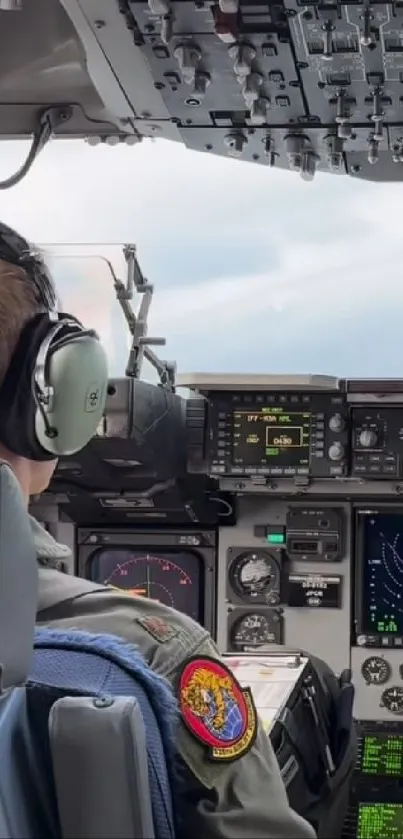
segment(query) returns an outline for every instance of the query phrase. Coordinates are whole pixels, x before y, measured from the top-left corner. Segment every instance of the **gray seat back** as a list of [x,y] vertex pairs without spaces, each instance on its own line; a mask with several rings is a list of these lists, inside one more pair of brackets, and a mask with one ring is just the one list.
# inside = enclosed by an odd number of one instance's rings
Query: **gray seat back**
[[35,547],[25,503],[19,486],[11,470],[4,462],[0,462],[0,839],[36,839],[38,830],[35,801],[27,783],[27,733],[29,729],[27,721],[25,682],[31,665],[36,611],[38,578]]
[[96,699],[81,697],[66,697],[57,701],[52,708],[49,720],[49,734],[61,832],[62,839],[109,839],[114,836],[123,839],[155,839],[148,772],[148,761],[145,730],[140,708],[135,698],[121,697],[106,699]]

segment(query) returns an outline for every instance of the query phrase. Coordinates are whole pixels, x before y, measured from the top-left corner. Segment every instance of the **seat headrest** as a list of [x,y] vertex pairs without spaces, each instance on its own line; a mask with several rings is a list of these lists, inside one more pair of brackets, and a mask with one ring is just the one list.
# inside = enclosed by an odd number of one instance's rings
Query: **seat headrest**
[[0,692],[24,683],[28,675],[31,665],[38,595],[38,574],[35,545],[25,501],[18,483],[8,464],[0,460]]

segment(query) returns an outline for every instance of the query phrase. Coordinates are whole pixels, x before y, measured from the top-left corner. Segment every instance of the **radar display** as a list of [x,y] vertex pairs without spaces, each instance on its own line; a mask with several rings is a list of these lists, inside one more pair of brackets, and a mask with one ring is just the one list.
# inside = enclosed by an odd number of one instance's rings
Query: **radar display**
[[129,550],[116,547],[95,552],[90,563],[91,579],[135,596],[143,596],[160,602],[190,616],[196,620],[200,620],[202,584],[202,564],[197,552],[184,551],[155,553],[138,550]]
[[362,558],[362,620],[361,631],[383,635],[403,635],[403,514],[387,512],[361,512]]

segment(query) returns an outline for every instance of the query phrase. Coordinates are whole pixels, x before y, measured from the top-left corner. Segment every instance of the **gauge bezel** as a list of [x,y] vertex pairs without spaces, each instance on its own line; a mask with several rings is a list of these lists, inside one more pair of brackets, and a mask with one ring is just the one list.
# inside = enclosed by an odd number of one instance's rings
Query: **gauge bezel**
[[[277,549],[272,547],[268,548],[261,546],[243,547],[231,546],[227,549],[226,560],[227,576],[226,581],[227,597],[230,602],[241,605],[258,606],[277,606],[281,601],[282,577],[282,548]],[[276,566],[276,577],[274,585],[269,591],[276,592],[278,598],[276,602],[270,602],[267,598],[267,594],[259,594],[255,596],[246,592],[243,593],[240,584],[238,587],[235,575],[237,566],[251,554],[263,555],[269,558]]]
[[215,632],[217,587],[216,586],[216,553],[215,549],[216,535],[213,530],[192,530],[188,528],[166,528],[162,529],[142,528],[138,530],[107,527],[103,528],[77,528],[76,573],[80,576],[90,580],[90,567],[95,551],[100,550],[124,549],[159,555],[166,555],[169,560],[169,553],[188,552],[196,553],[201,560],[201,592],[199,596],[200,608],[199,622],[214,636]]
[[[275,607],[257,608],[236,608],[230,611],[228,615],[227,626],[227,649],[231,652],[242,653],[243,649],[234,645],[233,640],[233,634],[236,627],[245,617],[250,616],[261,615],[272,621],[272,629],[275,637],[273,641],[268,641],[267,644],[278,645],[282,645],[283,641],[283,618],[281,610]],[[257,653],[260,647],[255,647]],[[273,620],[274,614],[277,617]]]
[[[381,706],[390,713],[397,717],[401,717],[403,714],[403,686],[399,685],[391,685],[382,691],[381,698]],[[390,708],[385,702],[385,694],[393,690],[398,690],[401,695],[401,706],[400,710],[395,711]]]
[[[361,666],[361,674],[366,684],[374,686],[379,686],[386,685],[391,677],[392,673],[392,669],[390,664],[387,659],[386,659],[380,655],[375,655],[375,654],[367,657],[363,662]],[[376,661],[374,660],[381,662],[385,669],[386,673],[386,678],[381,681],[374,681],[370,679],[365,678],[364,671],[365,666],[371,661]]]

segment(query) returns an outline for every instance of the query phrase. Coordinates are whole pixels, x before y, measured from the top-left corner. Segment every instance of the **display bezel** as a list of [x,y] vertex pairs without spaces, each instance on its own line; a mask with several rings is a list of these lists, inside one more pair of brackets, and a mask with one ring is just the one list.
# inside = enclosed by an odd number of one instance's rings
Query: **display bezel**
[[[211,634],[215,634],[216,614],[216,602],[217,588],[216,584],[217,564],[215,549],[216,537],[214,531],[197,531],[183,528],[177,529],[150,529],[142,528],[142,530],[113,528],[78,528],[77,533],[77,572],[79,576],[89,579],[89,569],[91,561],[95,552],[101,549],[122,549],[159,554],[180,553],[196,553],[201,563],[201,592],[199,593],[200,613],[199,621]],[[108,540],[101,542],[102,537]],[[194,544],[198,539],[200,544]]]
[[371,639],[370,647],[382,646],[381,639],[386,638],[403,640],[403,633],[389,633],[371,632],[364,627],[365,615],[364,592],[364,577],[365,565],[364,550],[365,546],[364,533],[364,522],[366,516],[381,514],[401,515],[403,520],[403,506],[378,503],[374,506],[361,504],[354,507],[354,573],[352,582],[354,593],[354,636],[353,640],[356,644],[358,636],[366,636]]
[[[343,393],[330,391],[293,392],[281,390],[264,391],[215,391],[209,394],[206,423],[206,464],[211,476],[252,479],[257,475],[259,480],[282,479],[297,481],[310,479],[325,479],[335,476],[341,477],[347,473],[348,421],[348,411]],[[233,436],[234,415],[240,411],[259,412],[263,409],[281,409],[285,414],[309,415],[309,446],[292,450],[293,456],[289,453],[284,455],[290,461],[286,463],[274,455],[265,456],[265,461],[252,466],[235,463]],[[334,415],[341,415],[341,428],[331,428],[330,421]],[[329,457],[330,448],[335,444],[340,447],[336,456]]]

